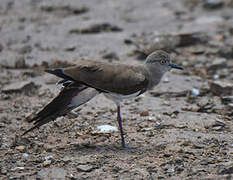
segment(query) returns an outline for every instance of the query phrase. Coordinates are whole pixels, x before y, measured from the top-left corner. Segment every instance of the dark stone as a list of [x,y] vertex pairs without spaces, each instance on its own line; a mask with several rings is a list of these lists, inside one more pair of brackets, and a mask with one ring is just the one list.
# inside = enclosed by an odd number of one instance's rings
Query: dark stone
[[112,25],[108,23],[103,23],[101,24],[95,24],[90,26],[86,28],[80,29],[76,28],[78,29],[71,29],[69,32],[72,34],[92,34],[104,32],[118,32],[122,31],[122,28],[119,27],[115,25]]
[[222,0],[204,0],[203,4],[203,8],[210,10],[222,8],[224,4]]

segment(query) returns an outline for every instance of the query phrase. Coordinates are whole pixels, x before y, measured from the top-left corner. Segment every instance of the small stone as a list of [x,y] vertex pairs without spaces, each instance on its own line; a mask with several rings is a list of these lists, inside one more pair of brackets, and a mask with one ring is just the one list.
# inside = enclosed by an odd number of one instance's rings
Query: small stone
[[48,155],[50,156],[46,156],[44,159],[46,160],[42,163],[43,168],[44,167],[48,166],[55,161],[53,157],[54,156]]
[[155,128],[149,127],[144,127],[146,128],[142,128],[141,131],[144,132],[153,130]]
[[195,88],[194,87],[191,91],[192,95],[197,96],[200,94],[199,90]]
[[15,64],[15,68],[18,69],[26,68],[29,66],[27,66],[24,58],[22,58],[24,57],[20,58],[17,60],[16,60]]
[[173,49],[177,47],[181,47],[193,45],[201,43],[205,43],[208,41],[209,37],[207,37],[207,35],[203,33],[198,32],[196,33],[190,33],[170,34],[164,34],[148,33],[144,33],[141,35],[136,36],[133,41],[133,43],[136,47],[136,52],[139,53],[141,59],[144,59],[145,55],[148,55],[154,51],[160,49],[160,50],[164,50],[169,52]]
[[169,79],[170,78],[167,77],[163,78],[163,82],[166,83],[170,82],[169,81]]
[[167,173],[174,173],[175,172],[174,168],[166,168],[165,171]]
[[175,159],[175,163],[178,164],[182,164],[183,162],[183,160],[182,159],[178,157],[178,158]]
[[231,164],[231,165],[227,167],[221,166],[220,166],[218,170],[218,174],[233,174],[233,164]]
[[165,153],[164,156],[166,158],[171,156],[173,154],[169,153]]
[[216,126],[212,127],[212,131],[213,130],[219,131],[223,129],[223,127],[221,126]]
[[117,131],[117,127],[108,125],[101,125],[96,128],[102,133],[107,133],[115,131]]
[[93,170],[95,168],[91,165],[79,165],[78,164],[77,169],[84,172],[89,172]]
[[166,101],[162,101],[161,105],[170,106],[171,105],[170,102],[165,100]]
[[23,167],[14,167],[16,168],[11,168],[11,171],[22,170],[25,168]]
[[69,45],[67,48],[66,46],[64,50],[67,51],[74,51],[76,49],[76,45]]
[[227,68],[220,69],[216,71],[216,73],[219,77],[220,78],[224,78],[229,77],[229,72],[230,74],[229,69],[230,68],[225,67]]
[[218,52],[220,56],[221,56],[228,59],[231,58],[233,58],[233,47],[231,46],[222,46],[224,47],[220,47]]
[[140,112],[140,116],[149,116],[149,114],[148,110],[144,110]]
[[7,170],[5,168],[1,167],[1,172],[0,170],[1,174],[5,174],[3,175],[7,174]]
[[49,166],[52,162],[49,160],[48,161],[44,161],[42,164],[43,167]]
[[211,126],[211,129],[216,131],[220,131],[224,129],[226,125],[224,121],[220,120],[216,120]]
[[224,104],[228,104],[233,103],[233,96],[225,96],[221,97],[221,99],[223,103]]
[[103,58],[111,61],[114,60],[119,60],[119,59],[118,55],[114,52],[110,52],[105,54],[101,57]]
[[203,8],[210,10],[217,9],[221,8],[221,6],[222,8],[224,4],[222,0],[204,0],[203,3]]
[[228,96],[226,95],[232,95],[233,93],[233,83],[224,81],[215,80],[215,81],[210,82],[210,91],[214,94],[218,96],[224,95]]
[[40,10],[47,13],[53,13],[58,14],[64,16],[75,15],[79,15],[85,13],[89,11],[89,8],[85,7],[86,6],[80,7],[75,7],[68,5],[62,5],[64,6],[60,5],[50,4],[46,2],[47,3],[42,3],[40,6]]
[[219,75],[218,74],[214,74],[213,77],[213,79],[219,79]]
[[86,28],[81,29],[77,28],[71,29],[69,32],[69,33],[74,34],[92,34],[104,32],[121,32],[123,29],[115,25],[114,25],[107,23],[103,23],[99,24],[94,24]]
[[53,161],[54,161],[54,160],[53,156],[49,155],[50,156],[47,156],[44,158],[46,161],[50,161],[48,160]]
[[199,110],[201,108],[196,105],[191,105],[189,106],[183,106],[181,109],[185,111],[198,112]]
[[24,150],[25,148],[25,146],[22,145],[14,147],[18,150]]
[[23,154],[23,158],[27,158],[29,155],[30,154],[24,153]]
[[224,126],[226,126],[226,123],[222,120],[219,119],[215,121],[215,125]]
[[36,89],[38,87],[34,82],[30,81],[23,81],[19,82],[16,82],[8,85],[4,87],[3,86],[2,92],[7,93],[25,92],[27,93],[28,92],[32,90],[32,89]]
[[214,60],[213,61],[208,67],[207,66],[208,71],[216,71],[217,69],[226,68],[227,66],[227,60],[224,58],[218,58]]
[[175,170],[178,172],[180,172],[184,171],[184,168],[179,166],[178,167],[177,166]]

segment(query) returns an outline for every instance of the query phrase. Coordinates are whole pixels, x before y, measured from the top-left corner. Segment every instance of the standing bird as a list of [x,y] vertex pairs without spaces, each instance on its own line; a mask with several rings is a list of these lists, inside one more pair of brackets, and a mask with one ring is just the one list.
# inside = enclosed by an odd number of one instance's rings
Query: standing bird
[[98,94],[103,93],[108,98],[114,101],[117,106],[117,121],[118,121],[121,138],[122,147],[125,148],[127,147],[125,143],[120,110],[120,102],[124,99],[138,96],[146,91],[151,89],[159,83],[163,75],[172,68],[174,68],[182,70],[183,68],[170,62],[170,57],[166,52],[159,50],[150,54],[146,59],[145,63],[140,65],[133,65],[119,64],[89,60],[83,61],[75,66],[69,68],[49,70],[45,71],[63,79],[57,83],[64,85],[58,96],[56,97],[38,113],[31,119],[27,122],[34,122],[34,126],[22,134],[24,135],[36,128],[56,119],[58,117],[66,114],[73,109],[87,102]]

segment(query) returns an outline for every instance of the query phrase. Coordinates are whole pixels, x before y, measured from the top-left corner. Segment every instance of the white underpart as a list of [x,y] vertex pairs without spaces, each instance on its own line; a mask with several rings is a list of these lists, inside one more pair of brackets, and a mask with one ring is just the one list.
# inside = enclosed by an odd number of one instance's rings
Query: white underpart
[[125,95],[113,93],[104,93],[105,96],[113,101],[118,105],[120,105],[120,102],[124,99],[126,99],[133,98],[139,95],[141,91],[139,91],[137,92],[129,95]]
[[68,106],[70,107],[77,106],[78,106],[85,103],[94,97],[98,94],[100,93],[95,89],[93,88],[88,88],[84,90],[79,93],[74,97],[73,96],[72,100]]

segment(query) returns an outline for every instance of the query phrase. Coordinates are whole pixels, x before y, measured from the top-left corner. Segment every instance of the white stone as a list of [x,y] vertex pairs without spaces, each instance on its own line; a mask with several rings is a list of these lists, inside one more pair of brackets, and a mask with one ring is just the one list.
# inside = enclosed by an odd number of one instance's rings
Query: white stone
[[104,133],[108,132],[117,131],[117,127],[109,125],[101,125],[96,128],[101,132],[106,132]]

